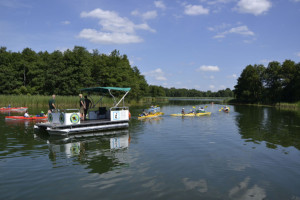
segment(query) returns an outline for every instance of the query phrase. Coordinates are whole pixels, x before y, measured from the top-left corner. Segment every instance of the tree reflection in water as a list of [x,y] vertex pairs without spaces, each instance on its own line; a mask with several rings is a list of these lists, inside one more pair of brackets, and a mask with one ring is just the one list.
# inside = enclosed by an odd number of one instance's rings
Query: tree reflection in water
[[236,106],[234,110],[240,114],[236,118],[236,123],[239,128],[239,132],[244,140],[247,142],[259,143],[265,141],[268,148],[276,149],[278,145],[285,147],[294,147],[300,150],[300,135],[298,134],[300,130],[300,118],[299,113],[292,111],[285,111],[274,108],[240,106]]

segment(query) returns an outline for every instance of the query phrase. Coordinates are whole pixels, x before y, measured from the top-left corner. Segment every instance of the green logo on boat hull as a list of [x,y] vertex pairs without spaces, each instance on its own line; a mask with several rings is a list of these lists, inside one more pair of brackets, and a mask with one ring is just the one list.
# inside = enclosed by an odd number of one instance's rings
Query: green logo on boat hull
[[75,113],[73,113],[70,117],[70,119],[71,123],[76,124],[78,123],[80,118],[79,119],[79,115]]

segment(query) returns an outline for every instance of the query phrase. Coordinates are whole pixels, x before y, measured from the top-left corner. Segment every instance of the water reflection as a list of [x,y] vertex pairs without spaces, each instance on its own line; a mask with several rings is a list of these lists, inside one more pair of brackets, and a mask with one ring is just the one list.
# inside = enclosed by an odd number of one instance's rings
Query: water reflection
[[106,132],[77,135],[70,136],[66,138],[59,138],[51,136],[39,135],[39,138],[43,138],[48,143],[49,149],[49,159],[52,161],[53,167],[63,167],[70,164],[75,165],[80,164],[84,165],[86,169],[89,169],[89,173],[97,173],[101,174],[121,167],[128,166],[128,162],[126,158],[127,154],[123,153],[128,149],[130,142],[130,136],[128,130],[121,130],[117,131],[106,131]]
[[229,195],[230,199],[239,199],[244,200],[251,199],[262,200],[266,198],[266,193],[264,189],[255,184],[252,187],[250,184],[250,177],[246,177],[245,179],[236,186],[232,188],[229,192]]
[[253,107],[252,106],[250,110],[249,107],[237,106],[234,110],[240,114],[236,118],[236,122],[243,139],[247,142],[257,143],[266,142],[266,147],[274,149],[278,148],[278,145],[285,147],[289,147],[292,146],[300,150],[300,135],[298,134],[300,130],[299,123],[300,125],[300,118],[297,112],[290,111],[286,111],[278,110],[274,108],[269,108]]

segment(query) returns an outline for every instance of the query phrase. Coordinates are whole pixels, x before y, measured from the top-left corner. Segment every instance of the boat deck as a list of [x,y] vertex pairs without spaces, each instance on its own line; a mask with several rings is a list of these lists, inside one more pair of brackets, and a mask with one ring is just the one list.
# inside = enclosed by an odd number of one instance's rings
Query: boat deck
[[108,119],[103,119],[101,120],[89,120],[81,121],[80,124],[63,125],[59,124],[50,124],[49,122],[45,123],[38,123],[35,125],[37,129],[38,128],[47,130],[50,134],[59,134],[59,135],[67,133],[78,132],[88,132],[95,131],[110,130],[114,129],[127,128],[129,125],[129,120],[125,120],[111,121]]
[[112,124],[116,124],[120,123],[129,122],[129,120],[109,121],[111,120],[107,119],[103,119],[99,120],[88,120],[80,121],[80,123],[78,124],[65,125],[57,124],[50,124],[49,122],[43,123],[38,123],[35,125],[41,128],[49,128],[47,127],[54,128],[67,128],[74,127],[72,128],[79,127],[92,126],[99,125]]

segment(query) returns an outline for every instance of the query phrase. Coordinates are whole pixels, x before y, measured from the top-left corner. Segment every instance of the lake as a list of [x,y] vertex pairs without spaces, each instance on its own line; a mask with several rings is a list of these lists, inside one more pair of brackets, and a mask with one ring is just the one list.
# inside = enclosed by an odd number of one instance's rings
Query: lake
[[[130,108],[132,116],[129,129],[99,133],[95,136],[60,139],[51,137],[46,134],[33,130],[33,122],[15,121],[5,121],[5,115],[16,115],[16,113],[0,113],[0,170],[0,199],[156,199],[283,199],[300,200],[300,113],[291,111],[284,111],[268,107],[236,106],[230,105],[230,113],[218,112],[223,105],[216,104],[212,105],[197,101],[169,101],[171,103],[160,105],[161,110],[166,115],[154,119],[138,120],[137,116],[142,111],[143,107],[134,107]],[[212,112],[211,116],[189,117],[171,117],[170,114],[179,113],[183,107],[187,111],[198,105],[207,105],[206,111]],[[38,113],[39,109],[29,109],[29,113]]]

